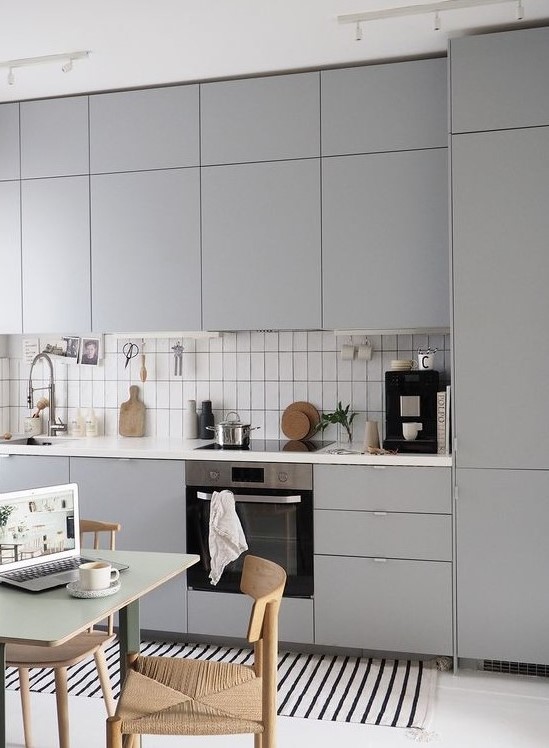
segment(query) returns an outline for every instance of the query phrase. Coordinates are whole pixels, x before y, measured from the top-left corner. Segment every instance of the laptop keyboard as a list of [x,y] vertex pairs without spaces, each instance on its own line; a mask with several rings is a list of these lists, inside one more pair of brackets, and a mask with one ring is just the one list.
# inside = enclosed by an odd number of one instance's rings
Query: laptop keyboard
[[16,570],[9,572],[5,572],[1,574],[2,577],[19,582],[23,582],[29,580],[51,575],[56,573],[73,570],[77,569],[86,560],[79,557],[71,558],[45,563],[24,569]]

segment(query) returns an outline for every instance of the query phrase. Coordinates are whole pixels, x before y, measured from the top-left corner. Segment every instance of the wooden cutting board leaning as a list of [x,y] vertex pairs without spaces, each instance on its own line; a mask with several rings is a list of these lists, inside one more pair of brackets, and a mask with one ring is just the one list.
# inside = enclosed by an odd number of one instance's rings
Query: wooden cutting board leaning
[[139,400],[139,388],[136,384],[129,387],[130,396],[128,400],[122,403],[120,407],[119,422],[119,435],[127,437],[142,437],[145,433],[145,406],[143,402]]

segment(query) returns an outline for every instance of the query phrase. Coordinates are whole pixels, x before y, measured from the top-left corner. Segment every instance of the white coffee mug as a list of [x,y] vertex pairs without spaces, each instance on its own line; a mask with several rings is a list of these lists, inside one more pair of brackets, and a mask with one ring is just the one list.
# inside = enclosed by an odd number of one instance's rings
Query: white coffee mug
[[79,583],[82,590],[101,590],[108,589],[112,583],[119,579],[119,571],[112,568],[110,563],[106,561],[93,561],[79,565]]
[[422,430],[422,424],[415,422],[410,422],[406,423],[403,423],[402,427],[403,431],[403,435],[405,440],[414,440],[417,438],[419,430]]
[[341,346],[341,356],[342,360],[353,360],[355,353],[355,346],[351,344],[345,344]]
[[418,370],[433,370],[434,366],[435,353],[431,352],[432,353],[418,353]]

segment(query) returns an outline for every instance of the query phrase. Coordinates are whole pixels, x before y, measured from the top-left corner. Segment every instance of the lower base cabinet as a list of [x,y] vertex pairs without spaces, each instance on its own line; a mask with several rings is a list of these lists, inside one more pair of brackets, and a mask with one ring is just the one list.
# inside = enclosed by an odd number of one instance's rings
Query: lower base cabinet
[[[245,637],[250,613],[250,598],[241,594],[188,590],[188,632],[197,636],[202,635],[241,638]],[[309,644],[313,644],[313,601],[309,599],[283,598],[280,609],[279,624],[279,640],[283,642]]]
[[48,456],[18,455],[11,454],[0,457],[0,492],[7,492],[52,485],[61,485],[69,482],[69,457]]
[[[79,487],[81,517],[119,522],[122,527],[117,539],[117,549],[125,550],[163,551],[184,553],[186,549],[186,523],[184,477],[184,462],[175,460],[96,458],[70,458],[70,477]],[[140,604],[140,621],[142,629],[177,634],[186,633],[186,575],[182,574],[144,597]],[[123,571],[120,579],[123,585]]]
[[315,644],[321,645],[436,655],[452,655],[452,569],[450,563],[388,559],[315,556]]

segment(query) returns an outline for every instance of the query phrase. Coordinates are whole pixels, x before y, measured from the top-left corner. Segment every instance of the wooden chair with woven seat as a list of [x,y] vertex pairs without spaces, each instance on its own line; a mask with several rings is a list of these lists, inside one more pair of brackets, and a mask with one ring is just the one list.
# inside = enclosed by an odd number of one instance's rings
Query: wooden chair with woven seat
[[[92,629],[74,637],[64,644],[50,648],[40,646],[7,644],[6,649],[6,665],[18,668],[23,718],[25,748],[32,748],[29,668],[52,668],[55,672],[55,682],[59,739],[59,748],[70,748],[69,731],[67,676],[68,667],[93,656],[95,661],[108,715],[114,715],[115,706],[106,663],[105,648],[116,639],[113,629],[113,616],[107,619],[107,629],[98,631]],[[121,529],[119,524],[80,519],[80,537],[82,546],[88,534],[93,533],[93,549],[100,548],[100,535],[108,532],[110,540],[108,546],[111,550],[115,550],[115,534]]]
[[276,716],[278,633],[278,614],[286,578],[285,570],[273,562],[247,554],[244,560],[240,589],[253,600],[247,635],[248,641],[254,645],[254,662],[253,666],[207,660],[129,655],[129,667],[114,716],[107,719],[107,748],[131,748],[137,735],[210,735],[254,733],[254,748],[274,748],[276,741]]

